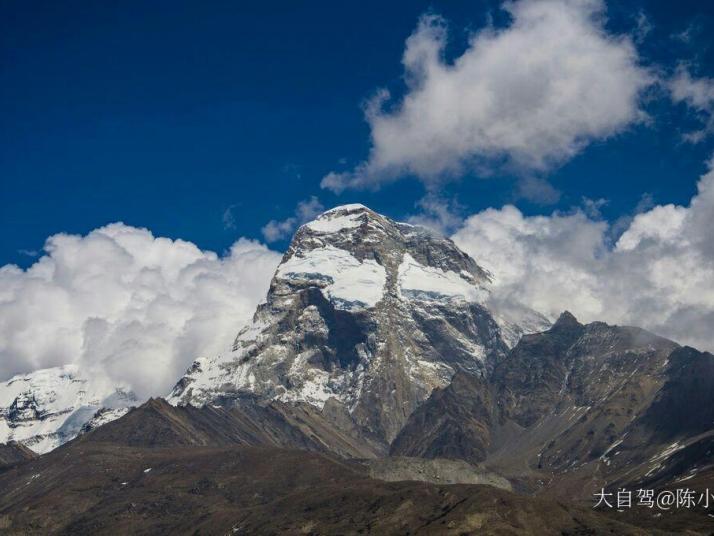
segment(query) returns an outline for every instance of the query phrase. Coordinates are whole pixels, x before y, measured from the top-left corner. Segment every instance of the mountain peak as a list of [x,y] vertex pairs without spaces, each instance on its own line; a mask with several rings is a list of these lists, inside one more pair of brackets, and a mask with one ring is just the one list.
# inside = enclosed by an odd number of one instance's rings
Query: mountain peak
[[418,291],[435,299],[452,299],[463,298],[469,301],[481,303],[486,299],[489,276],[474,260],[457,248],[452,241],[428,233],[417,227],[394,221],[360,204],[351,204],[332,208],[301,227],[294,236],[273,281],[271,291],[280,283],[287,283],[293,291],[298,287],[316,287],[339,309],[371,308],[389,296],[402,296]]
[[567,310],[561,314],[557,320],[550,329],[567,329],[571,328],[582,327],[583,325],[579,323],[575,316]]
[[169,397],[170,403],[200,405],[224,402],[247,396],[290,403],[307,403],[322,410],[328,402],[353,418],[354,424],[387,441],[392,439],[409,413],[437,387],[445,387],[459,369],[482,375],[509,349],[501,334],[500,324],[485,306],[489,296],[490,275],[451,241],[412,225],[396,222],[358,203],[334,207],[298,229],[273,278],[266,301],[257,309],[253,322],[239,333],[230,354],[199,360],[178,383]]
[[335,212],[348,212],[365,211],[374,212],[368,207],[360,203],[354,203],[350,204],[339,205],[325,211],[320,216],[327,214]]
[[458,371],[485,376],[508,350],[504,317],[488,309],[490,275],[451,241],[413,225],[396,222],[358,203],[334,207],[298,229],[274,276],[265,302],[258,307],[252,323],[240,331],[229,354],[198,360],[176,385],[168,400],[177,405],[233,404],[232,400],[250,397],[293,404],[307,403],[321,411],[326,407],[385,444],[392,440],[410,413],[436,389],[446,387]]
[[335,207],[324,212],[319,215],[313,220],[304,224],[296,234],[296,238],[301,237],[305,232],[309,232],[313,235],[328,235],[338,233],[344,234],[361,227],[371,221],[381,221],[387,219],[362,204],[347,204]]

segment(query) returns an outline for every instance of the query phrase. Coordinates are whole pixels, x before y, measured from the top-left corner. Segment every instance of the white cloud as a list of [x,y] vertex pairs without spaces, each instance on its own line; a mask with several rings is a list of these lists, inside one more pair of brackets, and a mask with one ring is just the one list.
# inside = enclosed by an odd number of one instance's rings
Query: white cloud
[[693,78],[685,67],[680,66],[674,76],[669,83],[669,87],[673,101],[684,103],[695,111],[699,116],[703,125],[701,129],[685,133],[684,138],[688,142],[697,143],[714,130],[714,78]]
[[372,188],[405,174],[413,174],[432,187],[446,177],[459,175],[470,170],[489,172],[504,166],[530,172],[542,172],[574,156],[592,141],[612,136],[645,117],[640,108],[640,93],[654,81],[649,71],[640,66],[637,52],[630,37],[609,34],[604,27],[605,4],[600,0],[522,0],[503,4],[513,19],[509,27],[502,29],[487,28],[472,36],[467,50],[451,64],[443,60],[448,30],[439,16],[424,16],[413,34],[408,38],[403,58],[407,91],[400,103],[384,108],[390,96],[382,89],[366,108],[366,118],[371,128],[372,148],[368,159],[350,172],[328,174],[322,181],[323,187],[339,192],[347,188]]
[[270,243],[286,238],[290,235],[297,225],[297,221],[295,217],[291,217],[281,221],[273,220],[269,221],[261,230],[262,233],[265,240]]
[[462,214],[464,209],[456,200],[443,197],[433,193],[430,193],[416,203],[419,212],[408,217],[407,221],[412,224],[426,227],[442,235],[446,236],[460,227],[463,222]]
[[546,205],[557,203],[561,197],[561,193],[546,180],[532,176],[528,176],[520,179],[517,185],[516,194],[520,197],[537,204]]
[[714,319],[714,207],[714,171],[709,170],[698,182],[698,192],[688,206],[662,205],[651,207],[634,216],[614,245],[609,245],[612,228],[608,223],[591,217],[584,212],[527,217],[513,206],[486,210],[470,217],[453,237],[454,241],[495,276],[495,294],[505,301],[519,301],[554,318],[566,308],[585,321],[603,320],[608,322],[641,326],[678,341],[708,350],[714,350],[714,337],[711,332]]
[[94,378],[106,376],[115,384],[129,383],[141,396],[165,394],[183,371],[198,356],[227,350],[241,325],[250,319],[258,302],[265,297],[269,283],[281,256],[258,243],[244,239],[237,240],[224,257],[198,249],[193,243],[154,236],[147,230],[116,223],[95,230],[85,236],[58,234],[48,238],[45,247],[46,254],[25,271],[11,264],[0,268],[0,381],[14,374],[52,366],[75,363]]
[[298,203],[293,216],[281,221],[275,220],[269,221],[261,230],[264,237],[267,242],[273,242],[287,238],[291,236],[296,227],[311,220],[320,213],[324,211],[324,207],[319,201],[315,195]]
[[637,14],[635,20],[636,27],[634,31],[634,38],[637,43],[643,43],[650,34],[654,28],[654,26],[644,11],[640,10]]

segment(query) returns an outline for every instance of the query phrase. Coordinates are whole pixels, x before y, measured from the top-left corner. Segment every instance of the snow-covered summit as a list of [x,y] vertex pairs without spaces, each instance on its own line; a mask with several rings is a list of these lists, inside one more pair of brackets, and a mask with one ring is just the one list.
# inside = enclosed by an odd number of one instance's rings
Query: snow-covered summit
[[[393,221],[360,204],[352,204],[336,207],[321,214],[314,220],[302,226],[296,234],[276,275],[278,279],[304,279],[321,288],[340,286],[353,288],[353,292],[360,293],[362,286],[372,299],[362,303],[373,306],[391,290],[398,293],[404,298],[414,298],[418,293],[422,299],[439,299],[450,298],[481,302],[486,298],[489,275],[449,240],[436,236],[426,229]],[[394,268],[393,280],[388,281],[388,270]],[[381,296],[375,296],[375,288],[381,288]],[[319,280],[328,281],[324,287]]]
[[306,403],[347,415],[355,425],[385,439],[392,438],[415,407],[437,387],[445,387],[458,369],[485,375],[509,348],[501,327],[486,306],[490,276],[451,241],[417,226],[395,222],[359,204],[351,204],[330,209],[298,229],[273,279],[265,302],[258,307],[252,323],[240,331],[230,352],[197,360],[167,398],[174,404],[230,403],[233,399],[249,396],[292,403]]
[[92,420],[101,409],[111,409],[115,419],[125,413],[128,407],[136,404],[136,397],[128,390],[109,386],[103,382],[92,382],[82,376],[75,365],[43,369],[27,374],[16,376],[0,384],[0,444],[16,440],[38,453],[48,452],[77,435],[85,424]]
[[360,203],[354,203],[350,204],[339,205],[325,211],[315,219],[319,219],[325,216],[337,213],[360,212],[360,211],[373,212],[366,206]]

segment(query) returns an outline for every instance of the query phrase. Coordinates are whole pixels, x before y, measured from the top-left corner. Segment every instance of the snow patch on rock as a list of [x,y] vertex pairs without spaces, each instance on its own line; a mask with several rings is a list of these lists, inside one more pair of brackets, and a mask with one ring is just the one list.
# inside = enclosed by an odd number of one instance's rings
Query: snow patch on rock
[[483,303],[488,297],[488,291],[484,288],[474,284],[472,275],[463,270],[459,273],[448,271],[444,271],[437,267],[425,266],[416,261],[409,253],[405,253],[398,270],[399,291],[402,296],[409,298],[423,300],[445,300],[456,299],[470,302]]
[[306,224],[306,226],[313,231],[320,233],[333,233],[360,226],[359,215],[341,215],[327,214],[315,220]]
[[325,297],[338,308],[349,310],[357,308],[370,308],[375,306],[382,298],[386,281],[386,270],[374,260],[360,261],[347,251],[330,246],[314,249],[305,257],[293,256],[278,267],[277,277],[303,284],[312,284],[319,287]]

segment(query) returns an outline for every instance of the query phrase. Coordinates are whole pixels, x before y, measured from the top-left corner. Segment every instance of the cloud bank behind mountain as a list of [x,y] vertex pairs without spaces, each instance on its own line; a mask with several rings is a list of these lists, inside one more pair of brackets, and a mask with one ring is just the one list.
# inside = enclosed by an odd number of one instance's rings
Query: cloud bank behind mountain
[[224,257],[201,249],[189,242],[153,236],[148,230],[115,223],[95,230],[84,236],[57,234],[48,238],[44,247],[45,255],[25,271],[11,264],[0,268],[0,379],[46,367],[77,363],[86,375],[105,378],[115,384],[128,384],[142,397],[166,393],[185,369],[196,357],[226,351],[239,328],[250,319],[259,301],[265,297],[268,285],[281,256],[256,242],[244,239],[237,240]]
[[494,292],[500,299],[520,301],[552,317],[567,309],[584,321],[602,320],[607,322],[641,326],[685,344],[714,351],[714,337],[711,330],[714,322],[714,172],[711,168],[698,182],[698,192],[687,206],[657,205],[634,216],[613,245],[613,225],[581,210],[542,216],[526,216],[516,207],[508,205],[498,209],[491,208],[470,216],[452,238],[463,249],[494,274]]

